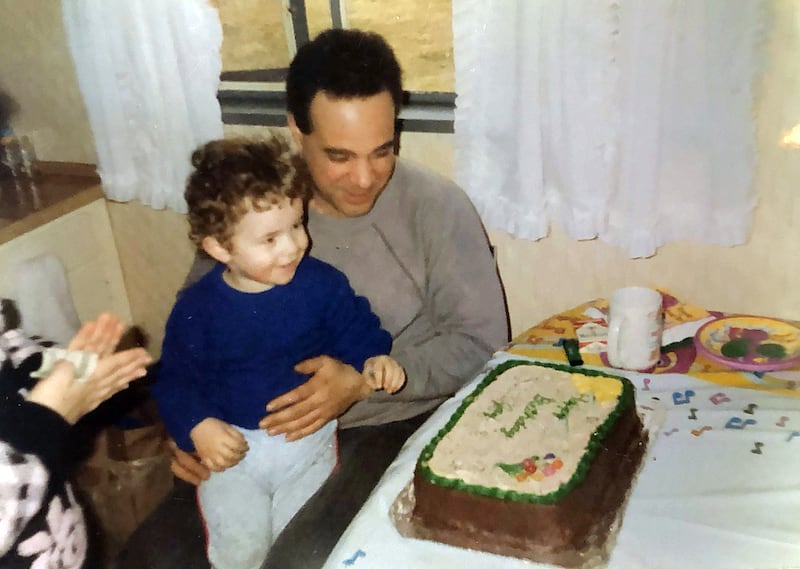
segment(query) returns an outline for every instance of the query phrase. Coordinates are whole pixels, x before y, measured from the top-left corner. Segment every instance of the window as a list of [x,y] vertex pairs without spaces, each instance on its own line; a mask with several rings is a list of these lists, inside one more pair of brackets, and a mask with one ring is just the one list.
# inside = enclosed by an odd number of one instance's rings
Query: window
[[403,130],[438,132],[452,132],[454,99],[454,76],[451,16],[451,0],[394,0],[390,2],[371,0],[226,0],[217,2],[223,29],[222,62],[223,69],[219,97],[223,112],[223,121],[228,124],[285,125],[285,72],[298,46],[328,27],[358,28],[377,32],[384,36],[394,49],[404,73],[404,86],[408,93],[408,102],[401,111],[400,117]]

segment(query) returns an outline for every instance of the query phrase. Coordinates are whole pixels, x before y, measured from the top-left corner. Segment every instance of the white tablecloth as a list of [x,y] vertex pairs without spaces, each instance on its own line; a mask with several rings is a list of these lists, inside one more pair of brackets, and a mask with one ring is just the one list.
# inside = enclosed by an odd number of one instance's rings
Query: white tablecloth
[[[634,486],[608,567],[614,569],[783,569],[800,567],[800,400],[759,391],[725,387],[677,374],[649,375],[613,370],[614,374],[627,376],[637,388],[637,404],[655,409],[660,418],[660,428],[652,438],[645,462]],[[488,368],[441,408],[410,438],[333,551],[323,569],[350,567],[358,569],[501,569],[512,569],[551,566],[402,537],[395,529],[388,512],[399,492],[411,479],[418,454],[485,374]],[[508,359],[527,359],[501,352],[490,363],[491,368]]]

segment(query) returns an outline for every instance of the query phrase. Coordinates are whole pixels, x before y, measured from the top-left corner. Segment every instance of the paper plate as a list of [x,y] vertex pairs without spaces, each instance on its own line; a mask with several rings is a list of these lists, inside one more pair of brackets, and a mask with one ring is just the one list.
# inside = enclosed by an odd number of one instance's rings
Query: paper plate
[[769,318],[750,316],[723,317],[709,322],[699,328],[693,339],[698,352],[711,360],[731,368],[750,371],[768,371],[800,367],[800,328],[786,322]]

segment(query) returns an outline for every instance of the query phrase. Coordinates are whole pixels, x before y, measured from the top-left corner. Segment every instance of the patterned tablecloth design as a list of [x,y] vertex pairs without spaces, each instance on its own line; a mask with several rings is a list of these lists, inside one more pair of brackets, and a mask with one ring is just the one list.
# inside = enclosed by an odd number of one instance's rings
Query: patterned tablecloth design
[[[680,301],[666,291],[662,291],[665,301],[665,340],[660,360],[653,369],[647,372],[652,375],[671,374],[685,374],[701,380],[725,386],[767,391],[789,396],[800,397],[800,368],[768,372],[737,371],[706,358],[696,350],[693,340],[694,333],[700,325],[712,319],[728,315],[711,311]],[[547,319],[516,336],[512,341],[508,349],[510,353],[553,361],[568,362],[560,343],[564,338],[579,337],[581,355],[586,365],[609,367],[605,352],[605,314],[609,305],[605,299],[598,299],[583,304]]]

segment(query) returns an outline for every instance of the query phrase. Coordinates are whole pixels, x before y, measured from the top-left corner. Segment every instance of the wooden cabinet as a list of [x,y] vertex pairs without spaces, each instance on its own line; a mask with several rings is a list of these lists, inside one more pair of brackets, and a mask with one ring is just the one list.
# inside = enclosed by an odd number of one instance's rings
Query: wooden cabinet
[[42,175],[38,184],[41,207],[33,209],[30,203],[25,207],[8,206],[0,207],[0,296],[14,298],[16,285],[14,269],[19,262],[39,255],[54,254],[64,266],[76,310],[82,320],[92,318],[100,311],[113,310],[126,322],[131,322],[131,313],[101,183],[93,165],[82,164],[43,162],[41,166]]

